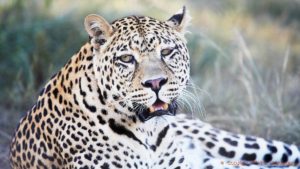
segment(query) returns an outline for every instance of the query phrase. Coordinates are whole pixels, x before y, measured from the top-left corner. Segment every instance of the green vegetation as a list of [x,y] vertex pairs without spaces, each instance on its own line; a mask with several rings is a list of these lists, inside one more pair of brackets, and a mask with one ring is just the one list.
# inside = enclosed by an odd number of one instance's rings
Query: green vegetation
[[[217,126],[235,132],[282,140],[287,142],[300,144],[300,71],[300,3],[295,0],[270,0],[258,1],[236,0],[215,1],[195,0],[173,2],[169,1],[120,1],[116,0],[108,1],[101,0],[85,1],[74,1],[30,0],[24,1],[20,0],[0,1],[0,108],[1,112],[0,125],[0,168],[7,168],[8,146],[13,131],[26,110],[32,106],[41,88],[54,73],[67,62],[68,58],[88,39],[83,26],[83,18],[90,13],[99,13],[109,20],[127,15],[136,14],[153,16],[162,20],[167,18],[184,4],[187,6],[193,19],[189,29],[191,33],[187,34],[189,48],[192,61],[192,72],[193,83],[189,91],[195,93],[191,102],[198,103],[191,106],[185,106],[185,111]],[[201,108],[197,101],[201,100]]]

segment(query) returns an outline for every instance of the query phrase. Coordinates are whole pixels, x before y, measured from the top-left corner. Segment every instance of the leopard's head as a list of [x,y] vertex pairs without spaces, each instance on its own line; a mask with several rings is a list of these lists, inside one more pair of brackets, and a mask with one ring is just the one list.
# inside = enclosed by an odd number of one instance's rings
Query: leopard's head
[[177,107],[176,100],[185,87],[189,78],[190,65],[189,60],[189,56],[184,35],[189,18],[186,13],[185,6],[181,10],[166,21],[160,21],[150,17],[140,16],[131,16],[116,20],[110,24],[103,17],[96,15],[90,15],[85,18],[85,27],[91,39],[90,41],[94,48],[94,68],[98,86],[107,103],[112,105],[119,109],[123,109],[127,116],[138,116],[141,121],[145,121],[155,116],[168,115],[175,115]]

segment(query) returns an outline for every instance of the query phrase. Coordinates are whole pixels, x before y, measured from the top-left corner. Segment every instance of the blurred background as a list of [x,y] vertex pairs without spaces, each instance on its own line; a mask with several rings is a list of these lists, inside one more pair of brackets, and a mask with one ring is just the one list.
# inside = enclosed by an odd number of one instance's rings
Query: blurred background
[[88,14],[93,13],[100,14],[110,21],[128,15],[134,14],[151,16],[160,20],[166,20],[185,4],[192,17],[192,22],[187,35],[189,52],[191,57],[191,69],[192,81],[189,87],[190,96],[182,101],[189,103],[182,107],[187,112],[213,125],[233,132],[259,136],[269,139],[277,139],[300,145],[300,28],[300,0],[270,0],[258,1],[236,0],[209,0],[181,0],[177,1],[159,0],[123,0],[95,0],[85,1],[75,0],[71,1],[63,0],[58,1],[50,0],[0,0],[0,169],[9,168],[8,163],[9,143],[19,120],[33,104],[37,98],[39,91],[52,75],[60,69],[67,61],[88,39],[83,24],[84,17]]

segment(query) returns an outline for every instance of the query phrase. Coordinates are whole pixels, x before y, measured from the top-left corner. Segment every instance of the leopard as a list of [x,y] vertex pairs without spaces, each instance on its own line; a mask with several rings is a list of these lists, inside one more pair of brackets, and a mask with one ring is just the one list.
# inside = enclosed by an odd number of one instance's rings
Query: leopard
[[185,36],[191,18],[184,7],[164,22],[151,17],[134,15],[125,17],[109,22],[97,14],[89,14],[84,21],[84,26],[89,39],[49,81],[41,91],[36,102],[33,106],[19,122],[10,146],[10,164],[13,169],[108,169],[117,168],[158,169],[221,169],[244,168],[254,169],[271,168],[299,168],[300,152],[296,145],[291,145],[275,140],[268,140],[258,137],[232,133],[212,126],[194,117],[190,117],[184,112],[179,112],[178,101],[190,80],[190,59]]

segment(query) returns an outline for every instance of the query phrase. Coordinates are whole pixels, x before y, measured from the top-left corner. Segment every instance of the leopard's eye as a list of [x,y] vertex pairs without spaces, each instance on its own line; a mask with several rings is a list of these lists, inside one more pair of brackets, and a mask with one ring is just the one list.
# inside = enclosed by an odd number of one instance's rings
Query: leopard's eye
[[161,56],[166,56],[172,53],[173,49],[169,48],[161,50]]
[[124,62],[125,63],[133,63],[135,59],[134,58],[132,55],[123,55],[119,57],[120,61]]

